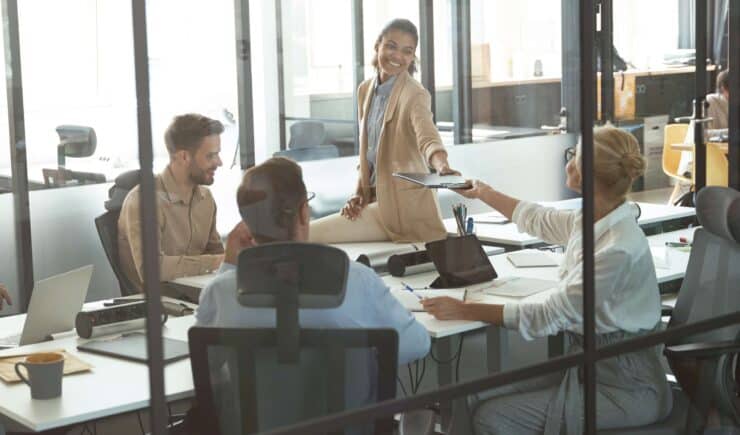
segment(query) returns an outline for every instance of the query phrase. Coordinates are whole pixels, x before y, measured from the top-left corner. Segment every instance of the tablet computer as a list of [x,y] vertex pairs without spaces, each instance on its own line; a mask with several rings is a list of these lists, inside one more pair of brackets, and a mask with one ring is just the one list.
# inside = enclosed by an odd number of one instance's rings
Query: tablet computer
[[429,188],[465,189],[468,189],[472,187],[469,181],[463,177],[458,175],[444,175],[420,173],[393,173],[392,176]]
[[[126,360],[138,362],[147,363],[148,359],[146,335],[140,332],[134,332],[110,339],[104,339],[92,340],[77,346],[78,350],[119,358]],[[162,338],[163,352],[163,361],[165,364],[189,357],[189,347],[187,342],[164,337]]]
[[487,282],[497,278],[497,274],[487,255],[484,251],[480,242],[474,234],[458,237],[454,237],[426,243],[427,251],[440,276],[429,286],[433,288],[452,288]]

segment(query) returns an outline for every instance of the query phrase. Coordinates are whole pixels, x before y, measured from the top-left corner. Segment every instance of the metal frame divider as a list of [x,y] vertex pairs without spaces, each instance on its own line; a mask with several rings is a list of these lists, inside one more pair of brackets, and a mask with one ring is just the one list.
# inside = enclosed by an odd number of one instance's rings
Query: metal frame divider
[[614,96],[613,52],[613,0],[600,0],[600,36],[601,82],[600,86],[601,104],[601,114],[600,119],[602,123],[609,122],[613,122],[615,117]]
[[240,160],[241,168],[245,169],[254,165],[255,159],[254,120],[251,62],[251,44],[249,14],[249,0],[234,0],[235,8],[236,47],[238,96]]
[[278,87],[279,132],[279,142],[280,150],[286,150],[288,147],[286,136],[285,96],[284,87],[284,63],[283,40],[282,13],[282,0],[275,0],[276,28],[276,39],[277,61]]
[[[593,176],[594,172],[593,129],[595,118],[595,80],[596,74],[594,58],[594,40],[596,25],[596,9],[595,0],[583,0],[579,1],[580,66],[581,86],[580,90],[581,138],[582,199],[583,289],[584,373],[583,385],[584,391],[584,414],[585,420],[584,431],[588,434],[596,434],[596,362],[597,354],[595,336],[595,293],[594,270],[594,185]],[[602,70],[602,80],[604,75]]]
[[729,134],[729,148],[728,152],[729,174],[729,186],[740,191],[740,0],[730,0],[729,7],[729,52],[728,59],[730,75],[729,82],[730,94],[736,96],[729,100],[729,114],[728,118]]
[[570,0],[562,0],[561,5],[561,45],[562,49],[561,62],[562,69],[561,90],[561,107],[565,107],[567,114],[567,133],[573,133],[580,132],[580,123],[581,119],[579,95],[580,83],[580,70],[572,65],[580,58],[578,10],[578,2]]
[[158,249],[158,230],[154,178],[152,168],[153,155],[150,104],[150,86],[148,56],[148,44],[145,0],[132,0],[135,75],[137,106],[139,161],[141,170],[140,189],[140,203],[141,238],[143,254],[143,279],[147,303],[146,331],[150,388],[150,420],[152,432],[157,435],[165,435],[167,431],[167,410],[165,397],[163,351],[161,318],[163,310],[161,300]]
[[357,101],[358,101],[358,88],[364,79],[364,34],[363,11],[363,0],[352,0],[351,8],[352,16],[352,27],[353,77],[354,86],[352,91],[353,99],[354,140],[355,144],[355,154],[359,153],[360,134],[359,127],[359,117]]
[[694,125],[694,163],[695,175],[694,184],[697,192],[706,185],[706,149],[704,141],[704,130],[702,122],[698,122],[704,112],[704,104],[707,88],[707,74],[706,67],[707,45],[707,0],[695,0],[696,9],[695,14],[695,48],[696,52],[695,69],[695,86],[694,111],[696,120]]
[[419,0],[419,7],[420,23],[419,27],[420,62],[421,79],[422,85],[429,91],[431,98],[431,112],[436,119],[436,94],[435,73],[434,69],[435,65],[434,46],[434,0]]
[[16,267],[18,279],[19,299],[20,311],[26,314],[33,289],[34,283],[32,243],[29,200],[24,107],[19,35],[19,24],[17,0],[2,0],[2,6],[7,99],[9,138],[13,189]]
[[460,144],[472,142],[472,80],[471,51],[471,33],[470,0],[451,1],[453,64],[453,87],[452,110],[454,144]]

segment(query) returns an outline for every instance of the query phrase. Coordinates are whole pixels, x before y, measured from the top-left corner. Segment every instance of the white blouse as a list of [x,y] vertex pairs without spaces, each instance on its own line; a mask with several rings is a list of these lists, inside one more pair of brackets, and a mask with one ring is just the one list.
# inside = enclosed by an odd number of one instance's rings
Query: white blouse
[[[653,329],[660,318],[660,296],[652,257],[646,237],[637,224],[635,209],[627,201],[594,224],[595,321],[597,334],[622,330],[630,332]],[[536,236],[549,243],[565,246],[565,256],[559,271],[560,280],[557,287],[544,301],[512,303],[504,305],[504,327],[516,329],[527,339],[556,334],[563,329],[582,334],[583,281],[582,214],[580,210],[560,210],[522,201],[515,208],[512,218],[519,230]]]

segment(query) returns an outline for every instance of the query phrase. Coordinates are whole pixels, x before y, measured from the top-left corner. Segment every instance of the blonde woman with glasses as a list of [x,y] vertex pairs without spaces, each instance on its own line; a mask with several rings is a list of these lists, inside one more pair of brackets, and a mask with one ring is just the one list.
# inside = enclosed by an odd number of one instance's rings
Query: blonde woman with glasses
[[[594,222],[595,327],[597,346],[603,346],[653,331],[660,325],[660,297],[651,253],[645,236],[637,224],[634,208],[625,200],[634,180],[645,172],[646,163],[633,136],[612,126],[594,130]],[[473,188],[457,192],[466,197],[479,199],[502,213],[518,226],[519,230],[535,235],[549,243],[565,246],[565,254],[556,288],[541,302],[522,301],[503,305],[465,302],[443,297],[423,300],[424,309],[443,321],[457,319],[483,321],[517,331],[527,340],[564,332],[571,352],[582,352],[583,332],[583,266],[582,211],[552,209],[508,196],[479,181],[473,181]],[[456,425],[463,424],[455,433],[502,434],[581,434],[583,425],[582,373],[575,367],[565,371],[488,391],[469,398],[465,408],[472,414],[456,413]],[[597,425],[599,429],[647,425],[665,418],[673,405],[658,346],[597,362]],[[582,182],[580,143],[571,154],[565,169],[568,188],[580,193]]]

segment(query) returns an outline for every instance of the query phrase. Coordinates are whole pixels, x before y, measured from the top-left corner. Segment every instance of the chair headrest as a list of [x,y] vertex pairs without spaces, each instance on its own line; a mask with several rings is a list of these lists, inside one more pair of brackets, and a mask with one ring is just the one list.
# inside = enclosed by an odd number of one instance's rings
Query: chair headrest
[[697,215],[700,223],[706,230],[720,237],[740,243],[740,192],[730,188],[717,186],[709,186],[700,190],[697,195],[696,204]]
[[129,191],[140,183],[140,170],[136,169],[122,173],[115,179],[114,184],[109,190],[109,200],[105,202],[105,206],[106,210],[112,210],[110,211],[120,210],[123,202]]
[[239,254],[237,272],[237,299],[241,305],[253,307],[277,307],[280,302],[280,295],[289,292],[297,291],[297,300],[299,308],[337,308],[344,300],[349,267],[349,260],[345,252],[337,248],[325,245],[297,242],[276,242],[245,249]]

